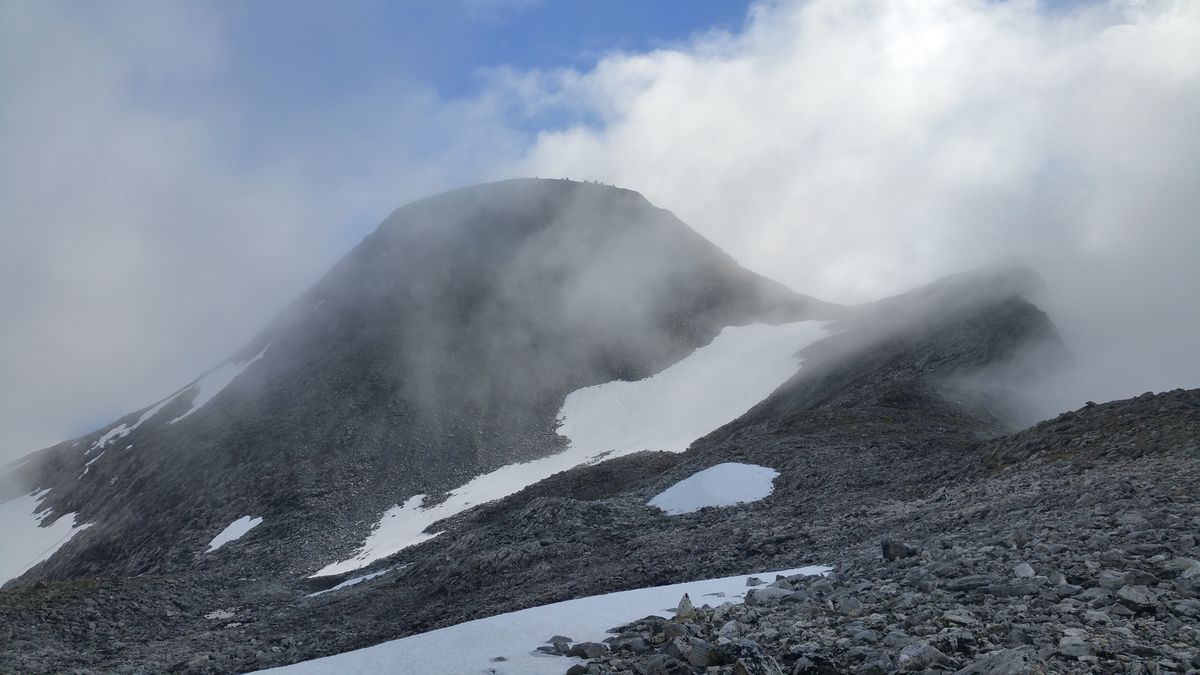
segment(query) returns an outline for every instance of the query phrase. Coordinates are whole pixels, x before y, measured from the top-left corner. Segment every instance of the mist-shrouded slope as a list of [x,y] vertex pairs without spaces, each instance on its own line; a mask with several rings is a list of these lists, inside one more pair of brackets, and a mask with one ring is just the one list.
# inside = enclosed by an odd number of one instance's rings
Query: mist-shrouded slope
[[[134,663],[143,672],[242,672],[322,657],[493,615],[585,596],[807,564],[840,566],[847,556],[878,555],[880,538],[943,535],[971,522],[998,529],[1029,514],[1025,496],[993,512],[1011,493],[1079,505],[1078,496],[1038,482],[1039,466],[1015,466],[995,474],[993,448],[1020,412],[1014,386],[1063,354],[1050,318],[1023,298],[1038,281],[1019,270],[988,270],[962,275],[867,305],[844,309],[797,296],[747,271],[633,192],[558,181],[516,181],[450,193],[403,208],[229,361],[165,400],[14,467],[22,507],[58,529],[45,540],[62,548],[0,592],[0,631],[15,647],[0,651],[0,671],[57,672],[80,667],[109,672]],[[1137,405],[1163,409],[1143,433],[1184,437],[1195,427],[1194,407],[1163,407],[1154,397]],[[735,466],[754,472],[759,484],[696,499],[696,482]],[[1109,422],[1089,415],[1048,447],[1111,436]],[[515,636],[505,652],[528,654],[550,635]],[[1100,476],[1086,490],[1110,500],[1119,483]],[[942,513],[938,494],[963,494],[961,509]],[[1022,448],[1040,447],[1039,433],[1013,437]],[[1166,465],[1172,476],[1194,475],[1186,462]],[[686,504],[658,507],[686,486]],[[393,672],[416,672],[403,658]],[[965,543],[996,549],[991,538]]]
[[[128,415],[84,437],[42,451],[4,474],[4,500],[39,491],[37,508],[46,524],[71,513],[79,530],[51,557],[22,577],[22,581],[92,575],[133,575],[229,564],[233,555],[254,560],[254,569],[304,575],[353,553],[383,512],[417,494],[440,496],[489,471],[562,452],[568,441],[557,433],[558,413],[568,393],[591,385],[652,376],[709,342],[726,326],[835,318],[841,308],[800,295],[746,270],[671,215],[629,190],[557,180],[516,180],[477,186],[425,199],[398,210],[228,361],[155,405]],[[213,537],[248,513],[263,520],[235,543],[208,554]]]

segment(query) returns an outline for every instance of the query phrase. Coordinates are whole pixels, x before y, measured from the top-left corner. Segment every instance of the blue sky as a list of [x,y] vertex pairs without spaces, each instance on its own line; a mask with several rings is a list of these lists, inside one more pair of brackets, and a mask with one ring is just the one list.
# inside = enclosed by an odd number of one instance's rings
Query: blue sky
[[746,17],[747,1],[693,0],[685,2],[647,2],[635,0],[551,0],[544,2],[426,2],[414,0],[343,3],[273,0],[264,2],[228,4],[232,42],[242,68],[237,74],[237,85],[260,92],[259,104],[268,109],[283,105],[311,105],[377,79],[408,78],[432,84],[444,97],[471,96],[479,87],[478,71],[504,65],[517,68],[586,67],[599,57],[616,50],[644,51],[679,41],[700,30],[738,28]]

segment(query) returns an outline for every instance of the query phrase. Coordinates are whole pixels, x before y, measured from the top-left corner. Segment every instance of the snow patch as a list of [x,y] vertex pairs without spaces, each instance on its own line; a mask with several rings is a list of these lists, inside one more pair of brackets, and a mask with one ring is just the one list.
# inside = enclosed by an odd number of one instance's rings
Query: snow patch
[[206,552],[211,552],[230,542],[237,540],[263,521],[263,517],[244,516],[234,521],[218,534],[210,543]]
[[50,490],[43,490],[9,500],[0,504],[0,539],[9,543],[0,547],[0,585],[20,576],[52,555],[78,533],[88,528],[91,524],[76,524],[76,513],[62,515],[47,526],[41,526],[50,507],[40,507],[40,502]]
[[348,579],[330,588],[309,594],[305,597],[315,597],[327,593],[339,590],[356,585],[377,578],[395,570],[404,569],[408,565],[399,565],[401,566],[392,567],[376,572]]
[[[476,620],[362,649],[260,672],[285,675],[421,673],[427,675],[493,674],[498,675],[562,675],[577,659],[542,654],[534,650],[542,641],[559,634],[570,636],[577,642],[591,641],[598,642],[608,636],[607,629],[652,614],[670,614],[686,592],[696,604],[741,603],[747,590],[746,582],[749,576],[765,577],[820,574],[831,568],[814,566],[803,568],[682,583],[581,598]],[[496,657],[504,657],[504,661],[491,661]]]
[[100,452],[97,456],[85,463],[83,471],[77,479],[82,479],[89,471],[90,465],[98,460],[105,455],[107,451],[105,450]]
[[123,423],[109,430],[86,451],[85,455],[89,454],[127,436],[155,415],[178,396],[183,390],[164,399],[145,411],[132,426],[128,426]]
[[445,501],[425,509],[423,495],[417,495],[385,512],[357,553],[349,559],[329,564],[312,577],[347,573],[439,535],[424,531],[432,524],[483,503],[503,498],[563,470],[644,450],[684,451],[694,441],[739,417],[768,396],[801,368],[796,352],[827,335],[828,322],[805,321],[779,325],[756,324],[725,328],[711,343],[655,375],[634,382],[616,381],[580,389],[568,395],[559,413],[559,434],[569,439],[568,448],[561,453],[524,463],[510,465],[477,477],[451,492]]
[[238,608],[225,609],[218,609],[204,615],[204,619],[215,620],[227,620],[234,617]]
[[248,368],[263,357],[270,345],[269,343],[255,356],[245,361],[225,363],[202,377],[183,391],[196,390],[189,409],[181,415],[171,420],[168,424],[173,424],[187,417],[202,407],[225,388]]
[[648,503],[671,515],[691,513],[705,507],[722,507],[761,500],[772,493],[774,479],[780,474],[775,470],[767,467],[737,463],[722,463],[696,473],[678,482],[653,498]]

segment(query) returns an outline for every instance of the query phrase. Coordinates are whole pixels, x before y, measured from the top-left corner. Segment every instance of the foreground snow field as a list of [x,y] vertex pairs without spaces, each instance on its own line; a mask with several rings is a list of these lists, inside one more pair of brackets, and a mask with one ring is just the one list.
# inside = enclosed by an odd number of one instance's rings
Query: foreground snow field
[[707,604],[715,606],[726,602],[741,603],[747,590],[747,578],[754,576],[770,580],[776,575],[817,574],[829,571],[828,567],[812,566],[803,568],[696,581],[581,598],[476,620],[346,653],[259,672],[283,675],[352,674],[495,675],[562,675],[577,659],[535,652],[540,642],[556,635],[564,635],[576,642],[600,641],[606,637],[608,629],[648,615],[670,616],[685,592],[697,606]]
[[0,548],[0,585],[16,578],[40,562],[47,559],[77,533],[87,528],[89,524],[75,524],[75,513],[64,514],[47,527],[41,527],[44,515],[39,504],[48,490],[15,498],[0,504],[0,536],[4,543]]
[[351,571],[438,535],[424,531],[432,524],[483,503],[503,498],[550,476],[579,465],[645,450],[682,452],[696,440],[739,417],[794,375],[801,366],[797,351],[826,336],[828,322],[804,321],[779,325],[756,324],[725,328],[713,341],[672,366],[652,376],[635,382],[616,381],[580,389],[567,396],[559,415],[559,433],[571,441],[565,452],[526,463],[510,465],[480,476],[451,492],[448,499],[428,509],[423,506],[425,495],[417,495],[386,511],[354,557],[327,566],[312,576],[334,575]]

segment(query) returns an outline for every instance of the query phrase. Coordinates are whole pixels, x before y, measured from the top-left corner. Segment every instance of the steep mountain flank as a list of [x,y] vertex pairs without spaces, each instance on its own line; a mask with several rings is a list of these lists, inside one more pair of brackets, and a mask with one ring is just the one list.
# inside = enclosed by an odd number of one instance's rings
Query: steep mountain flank
[[50,489],[39,508],[92,524],[27,577],[31,580],[86,575],[163,573],[212,563],[204,545],[230,522],[247,515],[264,518],[254,536],[288,546],[265,545],[255,550],[258,569],[307,574],[349,554],[384,510],[418,493],[435,495],[489,470],[561,451],[555,417],[567,393],[590,384],[649,376],[706,343],[727,325],[833,316],[838,307],[803,297],[744,269],[672,216],[629,190],[557,180],[516,180],[459,190],[402,207],[229,361],[173,397],[87,436],[44,451],[14,473],[10,495]]

